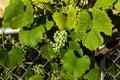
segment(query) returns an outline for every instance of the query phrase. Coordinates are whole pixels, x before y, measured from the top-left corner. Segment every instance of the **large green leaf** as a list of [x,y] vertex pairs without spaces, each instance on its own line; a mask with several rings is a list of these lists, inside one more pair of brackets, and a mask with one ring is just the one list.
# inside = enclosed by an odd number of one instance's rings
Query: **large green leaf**
[[78,23],[75,28],[75,31],[79,33],[81,37],[82,40],[83,38],[86,34],[87,31],[91,29],[91,20],[90,16],[87,11],[82,11],[77,17],[77,21]]
[[66,16],[61,12],[55,12],[52,17],[53,17],[54,20],[59,29],[64,29],[65,27],[66,20]]
[[85,80],[100,80],[100,70],[98,66],[96,64],[95,67],[92,69],[84,76]]
[[91,20],[90,16],[87,11],[83,11],[77,16],[77,20],[78,24],[76,26],[76,30],[75,28],[76,32],[82,33],[83,32],[87,32],[90,28],[91,30]]
[[22,0],[24,1],[18,0],[11,0],[10,4],[6,7],[4,15],[3,26],[4,27],[19,28],[20,28],[24,26],[28,26],[27,25],[32,23],[34,18],[33,15],[33,10],[32,6],[30,2],[30,0]]
[[40,42],[42,42],[43,35],[44,31],[44,26],[41,25],[41,26],[34,28],[30,30],[21,29],[19,35],[19,39],[21,44],[34,47]]
[[120,1],[115,4],[115,8],[120,12]]
[[92,31],[88,32],[88,33],[84,38],[82,42],[84,46],[85,46],[91,50],[94,50],[100,46],[103,42],[103,38],[100,34],[99,32],[95,31]]
[[95,50],[97,48],[101,45],[103,44],[103,37],[101,36],[101,32],[105,33],[105,34],[110,36],[112,33],[112,26],[110,18],[109,18],[105,12],[106,11],[102,11],[99,9],[93,8],[92,10],[92,14],[93,18],[91,19],[89,14],[85,11],[83,11],[78,15],[77,20],[78,24],[76,26],[75,31],[79,33],[80,34],[82,38],[82,42],[84,46],[91,50]]
[[92,29],[99,32],[103,32],[107,35],[111,35],[112,33],[112,26],[110,18],[108,16],[105,11],[102,11],[98,9],[93,8],[92,11],[93,19],[92,23],[93,21],[93,25]]
[[73,7],[71,7],[71,8],[67,15],[66,23],[66,27],[70,30],[74,28],[75,28],[76,22],[76,9]]
[[[62,59],[63,64],[63,68],[66,72],[74,77],[74,80],[78,77],[81,77],[85,72],[86,71],[89,69],[90,65],[90,60],[88,56],[86,56],[86,55],[81,58],[77,58],[74,54],[75,53],[71,50],[69,50],[64,56],[63,61]],[[67,75],[67,74],[66,73],[66,75]]]
[[2,66],[6,66],[8,61],[8,52],[0,48],[0,65]]
[[15,68],[14,67],[19,65],[22,64],[23,58],[24,57],[23,53],[20,48],[16,47],[12,47],[12,48],[8,54],[9,54],[8,62],[5,63],[7,63],[7,67],[11,68]]
[[94,6],[95,7],[104,9],[108,9],[109,7],[113,5],[114,2],[116,2],[116,0],[97,0]]

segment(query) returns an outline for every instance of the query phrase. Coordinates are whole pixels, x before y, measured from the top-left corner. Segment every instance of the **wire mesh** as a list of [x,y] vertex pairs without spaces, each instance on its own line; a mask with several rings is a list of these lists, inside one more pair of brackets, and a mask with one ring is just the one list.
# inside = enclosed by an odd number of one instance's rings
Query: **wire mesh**
[[100,77],[105,77],[100,79],[103,80],[120,80],[120,46],[119,46],[115,48],[110,51],[105,57],[102,62],[102,66],[103,70],[102,68],[103,71],[101,71],[105,74],[104,75]]
[[[12,69],[5,67],[0,66],[0,80],[25,80],[26,75],[33,66],[41,64],[39,65],[43,65],[39,68],[40,71],[45,70],[43,71],[44,73],[44,74],[42,73],[43,72],[39,73],[44,75],[45,74],[47,76],[46,79],[47,80],[51,80],[51,76],[48,70],[48,73],[46,69],[47,67],[48,69],[48,65],[49,66],[51,62],[50,62],[46,59],[42,58],[42,56],[40,50],[31,48],[30,47],[26,47],[25,52],[26,50],[25,55],[25,61],[22,63],[25,63],[20,65],[20,66],[15,67]],[[117,47],[113,49],[102,59],[101,64],[102,71],[101,72],[101,80],[120,80],[120,46]],[[8,36],[3,36],[4,38],[4,42],[2,42],[2,36],[0,36],[0,46],[1,48],[4,44],[4,48],[5,46],[8,51],[11,46],[12,45],[17,45],[20,43],[16,43],[15,39],[16,38],[14,37],[18,35],[7,35]]]
[[[38,65],[40,66],[37,66],[39,72],[41,71],[41,73],[40,74],[42,73],[43,75],[43,73],[48,76],[46,80],[51,80],[49,79],[50,77],[48,74],[47,70],[45,70],[44,69],[48,66],[50,62],[46,59],[43,58],[39,49],[35,49],[30,47],[28,47],[27,46],[23,48],[24,56],[23,60],[23,64],[22,64],[11,69],[4,66],[1,66],[0,64],[0,80],[25,80],[25,77],[27,80],[26,75],[29,76],[28,74],[30,70],[33,71],[34,71],[36,70],[32,70],[31,69],[35,66]],[[17,40],[18,34],[13,34],[15,35],[11,34],[13,35],[1,35],[0,38],[0,48],[4,48],[3,47],[7,50],[9,51],[12,47],[13,46],[19,46],[19,43],[15,40]],[[44,70],[44,72],[42,72],[43,70]],[[34,75],[34,72],[33,73]]]

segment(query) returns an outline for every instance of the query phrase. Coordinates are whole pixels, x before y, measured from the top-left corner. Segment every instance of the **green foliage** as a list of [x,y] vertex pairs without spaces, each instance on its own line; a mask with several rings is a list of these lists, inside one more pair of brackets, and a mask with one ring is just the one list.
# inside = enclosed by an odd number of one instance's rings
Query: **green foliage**
[[24,1],[18,0],[11,0],[10,5],[9,4],[5,11],[4,16],[3,25],[4,27],[19,28],[32,24],[33,20],[33,8],[30,2],[30,0],[22,0]]
[[[34,47],[40,42],[42,42],[43,35],[44,31],[44,26],[40,26],[38,27],[37,27],[33,29],[29,30],[25,30],[24,28],[20,30],[19,37],[20,42],[24,45],[26,45]],[[36,35],[35,36],[35,34],[36,34]]]
[[96,64],[95,67],[88,72],[84,77],[85,79],[92,80],[99,80],[100,78],[100,74],[99,70],[100,70],[98,66]]
[[97,0],[94,6],[95,7],[104,9],[108,9],[109,7],[113,5],[114,2],[116,2],[116,0]]
[[35,75],[31,77],[27,80],[44,80],[42,76],[38,75]]
[[[15,29],[19,27],[20,31],[17,36],[15,35],[16,38],[6,38],[4,34],[0,37],[0,65],[5,68],[3,69],[5,70],[7,66],[10,70],[13,69],[14,74],[13,79],[15,79],[16,80],[15,76],[17,76],[17,80],[18,78],[23,78],[26,80],[45,80],[49,79],[54,80],[85,80],[83,79],[92,80],[99,80],[100,78],[100,70],[99,66],[96,65],[99,64],[95,61],[91,62],[94,58],[93,56],[96,49],[104,43],[105,43],[105,37],[102,36],[111,36],[112,34],[112,24],[114,24],[113,19],[112,17],[111,19],[111,14],[116,15],[108,12],[111,11],[115,8],[120,12],[120,6],[119,8],[120,1],[116,2],[116,0],[96,0],[92,1],[90,0],[85,4],[84,4],[83,0],[33,0],[35,1],[29,0],[11,0],[9,5],[6,7],[3,20],[1,18],[2,24],[2,28],[7,27],[13,28]],[[21,69],[21,64],[23,65],[22,68],[22,72]]]
[[115,4],[115,8],[120,12],[120,1],[119,1]]
[[8,60],[8,52],[0,48],[0,64],[1,66],[8,65],[6,63]]
[[73,51],[71,50],[69,50],[65,55],[62,61],[63,63],[63,68],[66,72],[65,76],[66,75],[70,75],[73,76],[73,80],[76,80],[77,78],[82,76],[85,72],[86,71],[89,69],[90,65],[90,60],[88,56],[86,56],[86,55],[80,58],[78,58],[75,56]]
[[10,68],[13,68],[20,65],[20,63],[21,65],[24,57],[23,53],[20,48],[14,47],[9,51],[8,55],[9,55],[7,66]]
[[0,58],[1,56],[0,61],[0,65],[5,66],[11,68],[13,68],[21,64],[22,64],[23,58],[23,56],[24,58],[23,53],[20,48],[14,47],[13,45],[13,48],[8,52],[4,50],[0,49],[0,56],[1,54]]
[[57,25],[59,29],[64,29],[65,28],[66,16],[61,12],[56,12],[53,14],[53,18],[56,23],[56,25]]
[[103,44],[103,38],[100,33],[101,32],[105,33],[107,35],[111,35],[112,30],[112,26],[111,21],[105,12],[95,8],[93,8],[92,11],[93,20],[91,20],[90,15],[87,13],[89,12],[83,11],[78,15],[78,20],[77,18],[78,23],[76,27],[76,32],[80,33],[82,36],[83,42],[82,42],[84,46],[85,46],[91,50],[95,50],[97,48],[101,45]]
[[75,28],[76,22],[76,9],[73,7],[71,7],[71,8],[67,14],[66,25],[66,27],[70,30]]

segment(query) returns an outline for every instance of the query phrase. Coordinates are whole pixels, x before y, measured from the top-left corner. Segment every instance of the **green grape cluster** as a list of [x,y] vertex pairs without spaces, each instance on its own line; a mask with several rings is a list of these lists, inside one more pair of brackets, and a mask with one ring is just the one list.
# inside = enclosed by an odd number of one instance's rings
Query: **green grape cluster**
[[53,71],[53,73],[51,73],[51,77],[50,80],[62,80],[62,77],[60,73],[58,72],[60,71]]
[[35,72],[35,75],[44,75],[44,72],[43,65],[40,64],[38,65],[33,66],[32,70]]
[[67,32],[64,30],[60,30],[62,31],[56,31],[53,37],[55,42],[56,43],[52,43],[53,50],[56,52],[59,52],[61,48],[65,46],[65,44],[67,41]]

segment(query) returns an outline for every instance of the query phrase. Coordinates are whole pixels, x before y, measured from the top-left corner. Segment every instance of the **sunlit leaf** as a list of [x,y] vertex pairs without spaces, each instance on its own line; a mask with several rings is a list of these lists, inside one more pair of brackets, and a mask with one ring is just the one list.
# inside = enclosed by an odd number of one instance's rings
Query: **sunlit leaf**
[[80,34],[82,38],[82,42],[84,46],[91,50],[95,50],[97,48],[101,45],[103,44],[103,38],[101,34],[101,32],[102,32],[109,36],[112,34],[112,24],[110,18],[106,15],[108,14],[104,12],[106,11],[101,11],[103,10],[93,8],[92,10],[92,14],[93,18],[91,20],[90,16],[91,15],[87,13],[89,12],[83,11],[78,15],[77,20],[78,23],[75,29],[77,30],[74,30]]
[[19,39],[21,44],[34,47],[40,42],[42,42],[44,30],[44,26],[41,25],[41,26],[35,28],[30,30],[21,29],[19,35]]
[[47,20],[45,26],[47,30],[50,30],[53,26],[54,25],[53,21],[51,21]]
[[90,29],[91,29],[92,24],[91,26],[91,20],[90,16],[87,11],[83,11],[78,15],[77,20],[78,24],[76,26],[76,32],[82,33],[80,32],[86,32]]
[[66,23],[66,27],[70,30],[75,28],[76,22],[76,10],[73,6],[68,13],[67,16]]
[[4,15],[3,26],[4,27],[19,28],[26,26],[29,24],[31,24],[33,21],[33,8],[30,2],[30,0],[22,0],[24,1],[18,0],[11,0],[10,4],[6,7]]
[[103,42],[103,38],[100,34],[100,33],[95,31],[92,31],[88,32],[88,33],[84,38],[82,42],[84,46],[85,46],[91,50],[94,50],[100,46]]
[[117,1],[115,0],[97,0],[94,6],[95,7],[104,9],[108,9],[111,5],[112,6],[113,3]]
[[[86,56],[86,55],[80,58],[78,58],[75,56],[73,51],[71,50],[69,50],[64,56],[63,61],[62,59],[63,63],[63,69],[71,75],[75,77],[73,78],[81,77],[85,72],[86,71],[89,69],[90,65],[90,60],[88,56]],[[67,74],[66,73],[66,75],[67,75]]]
[[79,33],[80,36],[81,34],[81,39],[83,39],[83,38],[86,34],[87,31],[91,29],[92,23],[91,25],[91,20],[90,16],[87,11],[82,11],[77,17],[77,22],[78,22],[75,28],[75,31]]
[[55,22],[59,29],[64,29],[65,28],[66,16],[61,12],[55,12],[52,16]]
[[111,35],[112,33],[112,26],[111,21],[106,12],[104,11],[102,11],[98,9],[93,8],[92,11],[93,19],[92,23],[93,21],[93,28],[92,26],[93,30],[100,32],[103,32],[107,35]]
[[120,1],[115,4],[115,8],[120,12]]

